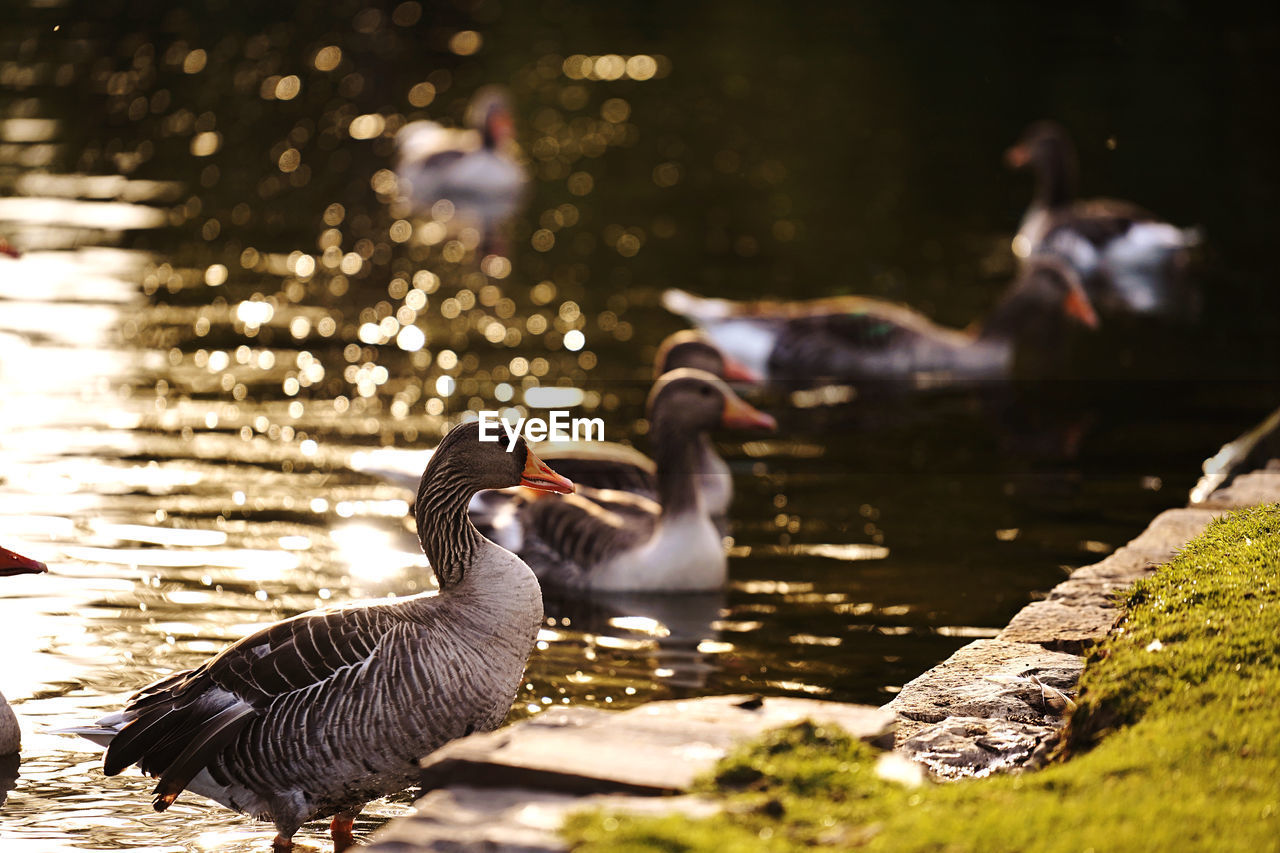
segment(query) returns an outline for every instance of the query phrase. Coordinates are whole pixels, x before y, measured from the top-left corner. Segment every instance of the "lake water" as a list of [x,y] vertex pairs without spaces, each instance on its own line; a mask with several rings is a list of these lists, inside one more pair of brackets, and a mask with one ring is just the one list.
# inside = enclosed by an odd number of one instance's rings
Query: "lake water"
[[[21,773],[0,812],[4,850],[264,850],[271,831],[189,794],[160,816],[136,771],[106,780],[93,746],[46,731],[94,719],[157,676],[194,665],[259,625],[327,603],[413,594],[433,585],[406,518],[412,495],[353,470],[353,455],[378,447],[429,448],[452,416],[535,386],[577,386],[614,439],[635,438],[656,344],[681,324],[657,305],[668,285],[720,296],[869,294],[906,302],[956,326],[982,315],[1013,273],[1008,246],[1030,188],[999,156],[1029,120],[1053,115],[1077,135],[1087,191],[1135,199],[1207,236],[1197,267],[1206,305],[1198,324],[1176,328],[1121,320],[1071,338],[1070,371],[1064,379],[927,395],[765,392],[757,400],[781,420],[776,436],[720,436],[736,478],[730,587],[721,595],[554,601],[512,718],[564,703],[622,707],[653,699],[733,691],[877,703],[971,638],[993,636],[1032,595],[1133,537],[1157,511],[1184,503],[1200,461],[1277,404],[1279,299],[1270,251],[1276,205],[1275,21],[1245,22],[1159,3],[1106,22],[1060,7],[1006,16],[933,3],[895,11],[866,4],[621,3],[313,4],[286,19],[273,4],[66,3],[16,2],[0,26],[0,232],[26,254],[0,260],[0,541],[50,563],[50,576],[5,579],[0,587],[0,685],[26,726]],[[388,194],[392,130],[408,118],[460,119],[470,93],[491,81],[510,85],[533,178],[530,202],[512,228],[510,264],[485,268],[445,229],[409,221]],[[371,806],[357,828],[364,833],[411,800],[407,794]],[[580,351],[563,346],[573,328],[586,337]],[[328,842],[315,826],[298,838]]]

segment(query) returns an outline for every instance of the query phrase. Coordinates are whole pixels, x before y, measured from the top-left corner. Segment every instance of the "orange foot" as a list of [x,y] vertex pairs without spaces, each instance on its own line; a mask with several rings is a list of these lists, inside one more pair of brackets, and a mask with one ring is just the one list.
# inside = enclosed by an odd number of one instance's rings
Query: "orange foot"
[[288,853],[293,850],[294,846],[291,839],[282,837],[281,835],[277,835],[273,840],[272,845],[272,849],[273,853]]
[[353,835],[354,817],[341,815],[336,815],[332,820],[330,829],[334,847],[334,853],[342,853],[355,845],[355,840]]

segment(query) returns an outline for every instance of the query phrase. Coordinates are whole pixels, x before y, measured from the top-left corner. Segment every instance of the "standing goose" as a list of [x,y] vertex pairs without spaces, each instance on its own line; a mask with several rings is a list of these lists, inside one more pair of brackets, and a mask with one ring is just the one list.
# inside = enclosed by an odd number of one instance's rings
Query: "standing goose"
[[669,290],[662,296],[665,307],[694,321],[722,351],[768,378],[807,383],[822,381],[890,381],[929,385],[1009,377],[1018,346],[1050,352],[1060,332],[1064,315],[1093,328],[1098,322],[1079,279],[1066,264],[1051,258],[1033,259],[988,316],[964,331],[941,327],[919,313],[904,306],[865,297],[847,296],[801,302],[740,302],[704,298],[679,290]]
[[727,565],[721,534],[707,513],[698,484],[699,460],[705,434],[716,427],[774,429],[774,419],[743,402],[718,376],[683,367],[660,376],[651,391],[647,411],[656,465],[657,502],[627,492],[587,489],[565,499],[534,499],[523,503],[510,519],[509,540],[546,586],[564,590],[690,592],[718,589],[725,583]]
[[419,539],[437,577],[440,591],[391,602],[307,613],[259,630],[197,668],[161,679],[133,696],[122,711],[103,718],[95,726],[71,731],[107,746],[103,772],[111,776],[134,764],[158,779],[153,806],[161,812],[187,787],[228,807],[276,824],[275,852],[292,849],[291,837],[304,822],[329,816],[336,850],[350,846],[352,822],[367,801],[404,789],[417,781],[417,760],[453,738],[499,726],[509,709],[543,617],[540,587],[523,561],[481,536],[467,516],[467,504],[477,491],[518,485],[569,494],[573,487],[518,442],[509,454],[500,443],[480,442],[476,423],[457,426],[444,439],[422,476],[415,511]]
[[[579,486],[630,492],[657,500],[657,484],[654,461],[632,447],[614,442],[567,441],[542,443],[537,449],[539,456]],[[725,356],[700,333],[683,329],[669,336],[660,344],[655,359],[655,379],[665,373],[683,367],[699,369],[730,381],[756,382],[760,377]],[[411,451],[383,448],[354,454],[350,465],[355,469],[407,488],[417,483],[413,472],[422,469],[431,451]],[[705,510],[715,519],[724,519],[732,499],[732,478],[728,467],[718,454],[709,436],[704,436],[698,465]],[[510,496],[493,492],[479,495],[472,505],[473,515],[481,523],[491,522],[496,514],[503,512]]]
[[1023,260],[1040,255],[1055,255],[1070,264],[1083,281],[1092,301],[1102,309],[1139,314],[1178,314],[1195,310],[1195,297],[1186,278],[1190,247],[1200,242],[1196,229],[1182,229],[1159,220],[1147,211],[1127,201],[1108,199],[1076,200],[1077,162],[1074,146],[1062,126],[1044,120],[1029,127],[1018,143],[1006,151],[1006,162],[1011,168],[1032,170],[1036,181],[1035,193],[1012,245],[1016,255]]
[[439,201],[449,201],[458,220],[478,223],[486,240],[490,239],[495,228],[519,209],[527,179],[524,170],[511,153],[514,141],[514,125],[507,97],[501,89],[490,87],[479,91],[467,109],[468,129],[451,129],[430,121],[415,121],[404,126],[396,136],[398,155],[396,171],[401,192],[418,215],[428,216]]
[[[18,752],[20,747],[21,733],[16,716],[2,694],[0,694],[0,756],[8,756]],[[18,554],[0,546],[0,577],[36,573],[42,573],[47,571],[45,564]],[[0,792],[0,801],[3,801],[3,792]]]

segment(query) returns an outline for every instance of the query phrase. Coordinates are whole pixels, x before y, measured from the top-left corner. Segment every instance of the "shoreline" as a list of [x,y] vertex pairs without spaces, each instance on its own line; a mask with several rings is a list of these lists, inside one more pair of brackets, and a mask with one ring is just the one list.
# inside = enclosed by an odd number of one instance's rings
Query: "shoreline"
[[1196,505],[1162,511],[1139,535],[1101,561],[1076,569],[1068,578],[1018,612],[996,638],[973,641],[905,685],[899,695],[881,708],[785,697],[714,697],[654,702],[624,712],[571,708],[451,743],[423,761],[427,789],[410,814],[391,820],[374,834],[367,848],[375,853],[410,853],[414,851],[563,851],[570,848],[558,831],[569,814],[598,808],[629,814],[707,816],[718,808],[712,801],[686,794],[693,777],[708,772],[730,749],[773,729],[804,718],[836,723],[864,742],[894,748],[884,756],[909,758],[907,774],[924,766],[938,779],[973,777],[1040,767],[1058,743],[1088,651],[1108,636],[1124,614],[1116,595],[1173,558],[1214,519],[1234,510],[1280,501],[1280,459],[1240,476]]

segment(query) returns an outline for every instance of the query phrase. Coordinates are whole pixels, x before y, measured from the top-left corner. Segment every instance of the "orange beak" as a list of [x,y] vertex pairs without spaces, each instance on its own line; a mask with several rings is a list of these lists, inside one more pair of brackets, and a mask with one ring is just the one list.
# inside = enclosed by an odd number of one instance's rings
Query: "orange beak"
[[727,381],[733,381],[755,383],[763,382],[763,377],[744,365],[726,356],[723,360],[723,378]]
[[488,133],[498,146],[504,145],[515,136],[515,126],[511,115],[504,110],[500,110],[491,114],[488,119]]
[[4,548],[0,546],[0,576],[5,576],[47,572],[47,566],[43,563],[23,556]]
[[1072,288],[1064,298],[1062,305],[1065,314],[1075,319],[1091,330],[1098,328],[1099,319],[1086,295],[1079,288]]
[[776,420],[771,416],[756,409],[735,395],[730,392],[726,399],[721,422],[723,426],[735,429],[762,429],[772,431],[776,430],[777,426]]
[[1019,144],[1009,148],[1005,153],[1005,161],[1008,167],[1014,169],[1018,169],[1026,166],[1030,161],[1030,150],[1028,146]]
[[571,481],[555,472],[533,453],[529,450],[525,467],[522,473],[520,485],[537,490],[569,495],[575,491],[574,485]]

